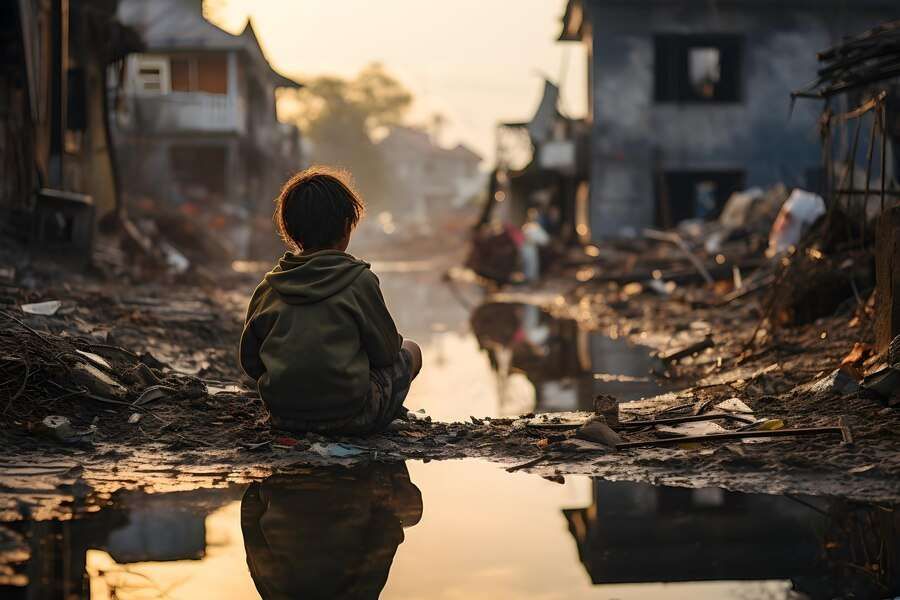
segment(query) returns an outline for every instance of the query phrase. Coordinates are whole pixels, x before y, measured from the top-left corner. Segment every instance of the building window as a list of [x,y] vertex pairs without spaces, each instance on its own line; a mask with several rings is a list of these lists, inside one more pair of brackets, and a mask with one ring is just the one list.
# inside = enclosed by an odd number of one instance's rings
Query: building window
[[654,37],[655,51],[655,101],[660,102],[718,102],[722,103],[737,102],[741,101],[741,81],[743,40],[741,36],[720,34],[704,35],[659,34]]
[[166,58],[146,56],[137,56],[135,62],[135,67],[134,84],[137,92],[145,94],[164,94],[169,92],[169,62]]
[[196,91],[215,94],[227,94],[228,74],[227,57],[222,54],[200,56],[196,58],[197,78],[197,87]]
[[209,55],[160,57],[141,56],[136,60],[135,77],[135,87],[140,94],[165,94],[171,92],[199,92],[225,95],[228,91],[228,62],[226,54],[207,54]]
[[744,189],[745,175],[743,171],[670,171],[662,173],[657,184],[656,225],[662,227],[671,227],[686,219],[709,219],[716,218],[733,192]]

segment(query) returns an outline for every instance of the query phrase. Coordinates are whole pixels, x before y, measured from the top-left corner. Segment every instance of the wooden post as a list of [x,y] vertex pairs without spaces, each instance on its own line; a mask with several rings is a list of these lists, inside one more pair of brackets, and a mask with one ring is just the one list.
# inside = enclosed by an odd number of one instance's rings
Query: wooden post
[[900,207],[885,209],[879,219],[876,242],[876,321],[875,325],[876,347],[879,352],[886,351],[892,339],[900,333]]

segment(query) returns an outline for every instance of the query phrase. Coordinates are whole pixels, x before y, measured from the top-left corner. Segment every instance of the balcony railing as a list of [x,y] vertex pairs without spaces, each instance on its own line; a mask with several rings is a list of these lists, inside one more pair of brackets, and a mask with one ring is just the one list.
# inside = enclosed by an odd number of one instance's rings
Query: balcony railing
[[188,133],[192,132],[215,133],[245,133],[245,111],[243,99],[225,95],[196,92],[173,92],[168,94],[132,96],[130,105],[133,112],[129,120],[134,128],[145,133],[153,132],[162,133]]

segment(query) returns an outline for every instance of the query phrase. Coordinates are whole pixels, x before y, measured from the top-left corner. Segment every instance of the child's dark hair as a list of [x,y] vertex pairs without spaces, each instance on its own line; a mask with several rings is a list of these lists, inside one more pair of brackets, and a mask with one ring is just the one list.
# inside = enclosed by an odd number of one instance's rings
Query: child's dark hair
[[351,184],[349,174],[344,171],[321,166],[314,166],[296,174],[285,183],[277,200],[274,218],[277,231],[287,246],[303,251],[312,251],[334,246],[358,223],[364,212],[364,203]]

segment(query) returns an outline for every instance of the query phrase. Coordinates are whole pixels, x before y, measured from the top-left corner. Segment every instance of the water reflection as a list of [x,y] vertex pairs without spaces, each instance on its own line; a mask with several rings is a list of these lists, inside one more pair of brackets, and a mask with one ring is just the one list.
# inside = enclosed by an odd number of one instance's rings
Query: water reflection
[[563,511],[577,545],[579,557],[595,585],[659,582],[770,580],[791,580],[792,590],[810,598],[856,597],[880,597],[898,592],[900,514],[892,507],[878,507],[840,500],[736,493],[716,488],[698,489],[656,487],[645,484],[593,480],[593,503],[588,507]]
[[249,570],[260,596],[265,600],[303,598],[378,598],[385,584],[398,546],[404,539],[403,528],[417,524],[422,516],[422,495],[411,481],[405,463],[370,465],[348,469],[342,467],[315,469],[301,475],[276,475],[248,487],[241,502],[241,525]]
[[617,339],[581,329],[574,320],[556,319],[536,305],[492,302],[476,307],[471,316],[471,327],[481,348],[487,352],[492,368],[496,373],[501,406],[517,404],[509,377],[516,372],[523,373],[535,388],[535,412],[591,410],[594,396],[601,393],[613,395],[621,401],[635,400],[665,391],[649,374],[657,364],[647,348],[635,345],[623,339]]
[[[684,489],[571,477],[561,486],[527,474],[508,474],[495,465],[470,461],[412,464],[414,484],[404,463],[309,469],[275,476],[246,487],[164,494],[128,493],[116,499],[112,506],[65,521],[0,523],[0,598],[22,599],[250,598],[533,598],[673,598],[882,598],[900,594],[900,514],[895,507],[860,504],[838,499],[741,494],[718,489]],[[9,551],[18,543],[27,547],[18,554]],[[423,519],[423,498],[430,508]]]

